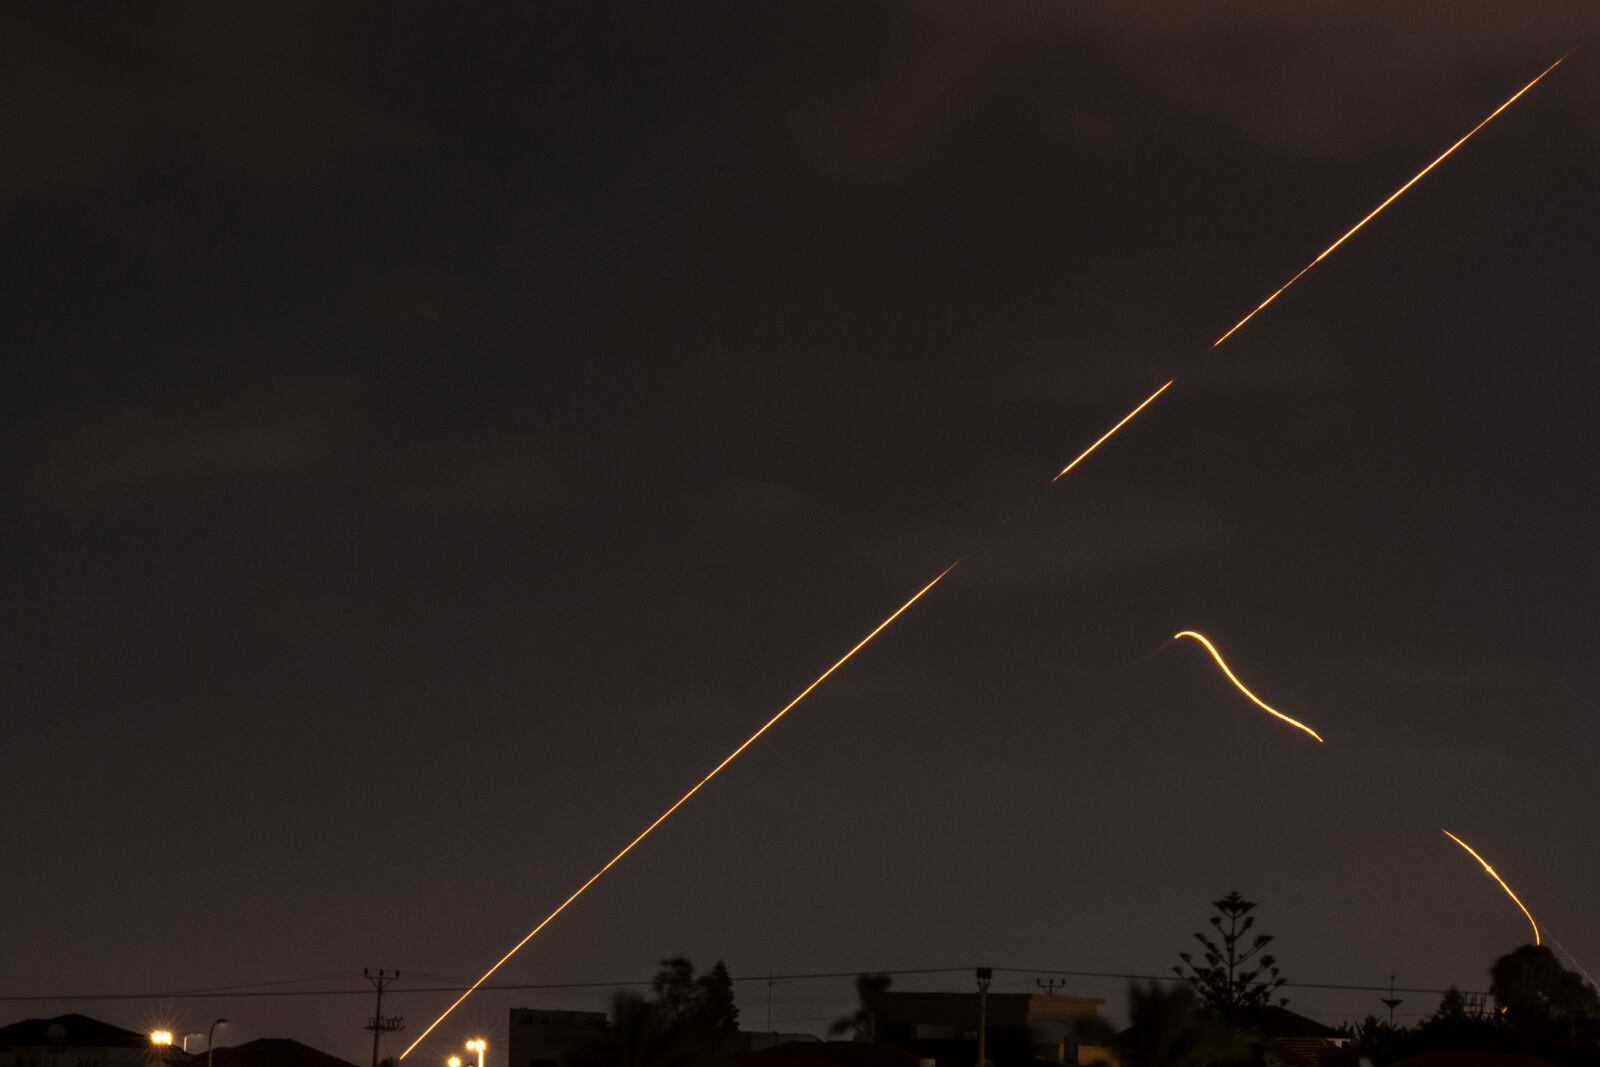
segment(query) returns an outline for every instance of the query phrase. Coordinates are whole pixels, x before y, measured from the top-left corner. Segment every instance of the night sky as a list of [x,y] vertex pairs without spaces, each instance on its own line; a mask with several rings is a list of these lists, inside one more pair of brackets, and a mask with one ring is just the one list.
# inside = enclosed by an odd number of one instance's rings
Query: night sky
[[[0,995],[139,993],[305,979],[277,989],[361,989],[361,966],[400,968],[403,987],[472,979],[696,778],[953,558],[962,566],[615,870],[497,977],[524,984],[648,979],[662,955],[726,960],[735,975],[973,965],[1163,974],[1226,890],[1249,895],[1291,981],[1485,988],[1490,961],[1528,939],[1524,918],[1440,827],[1479,847],[1568,951],[1599,967],[1597,556],[1600,13],[1592,3],[1094,4],[519,4],[461,12],[430,5],[12,6],[0,23],[4,509]],[[184,1000],[141,995],[126,1001],[7,1001],[3,1020],[75,1010],[126,1025],[296,1038],[364,1064],[369,996]],[[1210,342],[1410,175],[1568,49],[1573,58],[1219,350]],[[603,1007],[597,990],[478,995],[412,1058],[431,1065],[478,1031],[503,1051],[507,1007]],[[814,1032],[851,1006],[848,980],[776,986],[773,1025]],[[1248,705],[1193,643],[1162,644],[1185,627],[1208,633],[1255,692],[1325,735],[1323,747]],[[1291,989],[1291,1007],[1330,1023],[1381,1010],[1375,994]],[[1048,485],[1061,466],[1169,376],[1178,384],[1070,477]],[[395,996],[413,1036],[450,997]],[[1070,981],[1123,1016],[1124,981]],[[765,1026],[764,987],[739,985],[746,1026]],[[902,980],[901,988],[969,988],[956,974]]]

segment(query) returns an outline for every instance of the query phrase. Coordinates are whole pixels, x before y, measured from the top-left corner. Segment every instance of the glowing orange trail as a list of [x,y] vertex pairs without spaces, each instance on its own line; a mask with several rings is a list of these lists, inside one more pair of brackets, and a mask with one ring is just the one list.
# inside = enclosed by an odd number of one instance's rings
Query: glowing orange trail
[[446,1018],[504,964],[687,801],[829,677],[928,592],[958,564],[954,562],[891,614],[737,747],[581,885],[468,988],[402,1052],[400,1058],[404,1059]]
[[1509,886],[1486,860],[1464,841],[1449,831],[1441,829],[1443,833],[1473,857],[1498,884],[1523,913],[1532,927],[1534,936],[1534,945],[1542,944],[1538,923]]
[[1175,380],[1169,380],[1126,415],[1110,429],[1062,469],[1051,481],[1057,481],[1068,473],[1164,392],[1173,385]]
[[1315,731],[1306,725],[1278,711],[1261,700],[1243,684],[1228,666],[1212,642],[1200,633],[1192,631],[1183,631],[1174,635],[1173,639],[1190,638],[1203,645],[1233,685],[1251,701],[1270,714],[1304,732],[1323,744],[1323,738]]
[[1268,297],[1213,343],[1213,347],[1219,346],[1297,281],[1403,194],[1480,130],[1503,112],[1559,65],[1566,57],[1558,59],[1409,180]]

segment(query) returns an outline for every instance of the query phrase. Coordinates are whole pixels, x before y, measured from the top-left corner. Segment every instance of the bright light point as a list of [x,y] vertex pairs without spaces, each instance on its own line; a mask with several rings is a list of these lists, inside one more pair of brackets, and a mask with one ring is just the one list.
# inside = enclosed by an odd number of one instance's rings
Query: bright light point
[[1242,683],[1229,667],[1211,641],[1204,636],[1194,631],[1183,631],[1174,635],[1173,639],[1190,638],[1203,645],[1223,672],[1236,688],[1251,701],[1263,710],[1313,737],[1318,743],[1323,743],[1323,738],[1315,731],[1308,726],[1278,711],[1261,700]]
[[171,1031],[165,1030],[153,1030],[150,1035],[150,1040],[153,1046],[169,1046],[173,1044],[173,1035]]
[[1458,837],[1449,831],[1441,828],[1442,832],[1480,863],[1483,868],[1498,884],[1523,913],[1532,927],[1535,946],[1542,943],[1539,927],[1531,914],[1508,885],[1482,856]]
[[461,1067],[462,1061],[459,1056],[450,1056],[447,1061],[447,1067]]

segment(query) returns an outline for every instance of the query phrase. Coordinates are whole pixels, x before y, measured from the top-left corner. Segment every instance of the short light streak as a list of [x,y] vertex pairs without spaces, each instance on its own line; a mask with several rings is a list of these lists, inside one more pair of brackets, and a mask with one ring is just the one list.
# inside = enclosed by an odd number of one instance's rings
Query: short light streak
[[1308,726],[1280,712],[1260,699],[1243,684],[1229,667],[1211,641],[1202,634],[1192,631],[1182,631],[1174,635],[1173,639],[1190,638],[1203,645],[1232,684],[1253,703],[1270,714],[1309,735],[1320,743],[1324,740],[1317,732]]
[[1500,886],[1526,917],[1533,930],[1535,946],[1542,943],[1538,924],[1526,907],[1502,878],[1483,857],[1464,841],[1449,831],[1441,828],[1442,832],[1481,864],[1483,868]]
[[1503,112],[1564,61],[1565,55],[1557,60],[1480,122],[1375,208],[1310,262],[1213,343],[1213,347],[1219,346],[1302,277],[1447,158],[1480,130]]
[[820,685],[942,580],[958,563],[953,563],[898,608],[753,733],[591,876],[470,986],[400,1054],[402,1060],[423,1042],[451,1013],[542,930],[694,795]]
[[1595,980],[1577,959],[1563,946],[1559,940],[1552,936],[1552,942],[1557,948],[1577,969],[1591,984],[1600,988],[1600,984],[1596,984]]
[[1057,481],[1071,471],[1108,439],[1116,433],[1164,392],[1174,384],[1174,380],[1169,380],[1126,415],[1098,439],[1062,469],[1051,481]]

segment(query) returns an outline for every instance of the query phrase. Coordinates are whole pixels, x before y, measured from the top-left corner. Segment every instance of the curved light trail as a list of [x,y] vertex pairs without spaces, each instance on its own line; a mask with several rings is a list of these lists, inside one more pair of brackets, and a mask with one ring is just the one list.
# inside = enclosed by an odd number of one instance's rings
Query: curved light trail
[[1312,728],[1280,712],[1260,699],[1243,684],[1229,667],[1211,641],[1199,632],[1185,630],[1175,634],[1173,640],[1188,637],[1203,645],[1229,680],[1242,694],[1259,707],[1275,717],[1309,735],[1322,744],[1324,739]]
[[1169,380],[1132,410],[1104,434],[1062,469],[1051,481],[1057,481],[1071,471],[1108,439],[1116,433],[1164,392],[1173,385],[1175,380]]
[[[463,1002],[550,923],[678,809],[802,700],[938,583],[957,565],[953,563],[902,605],[743,742],[591,876],[506,953],[444,1011],[400,1055],[401,1060],[410,1054]],[[1535,78],[1399,189],[1223,335],[1212,346],[1220,345],[1310,270],[1536,84],[1562,62],[1564,56]],[[1283,714],[1259,699],[1234,675],[1210,641],[1197,632],[1183,630],[1174,638],[1191,637],[1204,645],[1234,686],[1260,708],[1322,742],[1322,737],[1306,725]],[[1154,392],[1054,476],[1053,483],[1066,475],[1175,383],[1170,380]]]
[[1495,880],[1528,920],[1533,931],[1535,945],[1542,944],[1540,932],[1537,922],[1525,906],[1508,885],[1487,861],[1467,843],[1449,831],[1441,828],[1442,832],[1481,864],[1484,870]]
[[496,962],[417,1037],[399,1056],[402,1060],[416,1048],[464,1001],[552,921],[711,780],[828,678],[927,593],[957,566],[958,561],[948,567],[898,608],[753,733],[676,801],[659,815],[622,849],[593,874]]
[[1308,272],[1396,200],[1485,126],[1503,112],[1564,61],[1565,55],[1557,60],[1480,122],[1375,208],[1304,267],[1213,343],[1213,347],[1219,346]]

